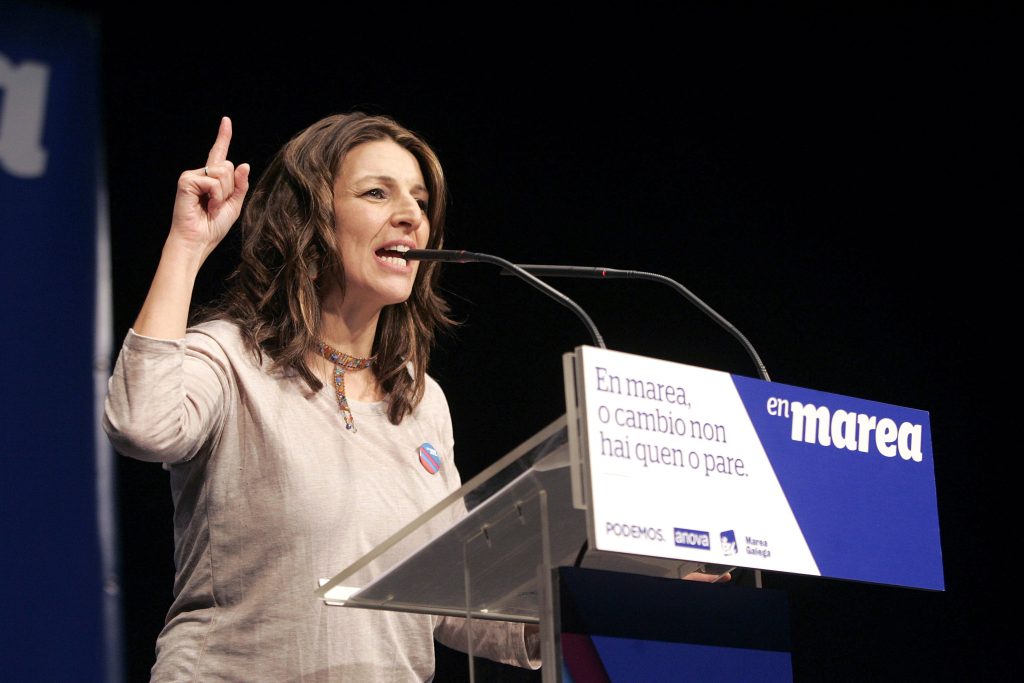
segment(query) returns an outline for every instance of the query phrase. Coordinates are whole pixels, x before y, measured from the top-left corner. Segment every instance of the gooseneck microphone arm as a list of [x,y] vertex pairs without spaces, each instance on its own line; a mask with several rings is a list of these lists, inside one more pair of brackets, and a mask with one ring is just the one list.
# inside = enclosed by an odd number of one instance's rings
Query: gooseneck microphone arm
[[578,316],[587,328],[596,347],[606,348],[603,338],[587,313],[571,299],[520,267],[502,258],[487,254],[456,250],[414,249],[400,254],[405,260],[434,261],[456,263],[480,262],[499,266],[504,271],[522,279],[572,311]]
[[761,380],[770,381],[767,370],[753,346],[739,330],[722,316],[677,281],[659,274],[641,271],[612,269],[608,268],[552,265],[519,264],[517,267],[528,273],[542,277],[565,277],[610,279],[615,278],[652,280],[669,286],[678,292],[738,340],[753,361]]

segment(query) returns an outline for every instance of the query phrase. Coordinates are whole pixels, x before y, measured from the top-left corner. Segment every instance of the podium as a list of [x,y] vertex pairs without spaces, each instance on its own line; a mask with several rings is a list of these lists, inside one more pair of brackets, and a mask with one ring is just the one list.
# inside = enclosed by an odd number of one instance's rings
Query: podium
[[[702,568],[701,563],[587,550],[586,511],[573,506],[567,417],[561,416],[353,564],[322,585],[317,593],[329,604],[347,608],[378,609],[541,624],[543,681],[561,680],[562,644],[565,640],[560,624],[581,631],[596,623],[613,625],[611,629],[629,636],[628,619],[614,610],[603,609],[600,617],[585,617],[579,592],[598,581],[598,591],[635,595],[643,578],[662,577],[672,585],[648,583],[646,589],[657,588],[650,604],[664,606],[675,588],[679,605],[693,604],[695,592],[725,588],[677,580]],[[708,619],[721,622],[734,631],[725,639],[730,643],[749,641],[738,621],[727,616],[745,615],[754,624],[772,623],[759,596],[764,592],[751,589],[731,611],[704,596],[702,629],[708,630]],[[776,625],[787,618],[777,595],[768,604]],[[562,583],[574,567],[583,569],[569,577],[570,585]],[[789,644],[775,638],[776,652]],[[633,605],[634,616],[640,617],[644,608]],[[470,642],[471,679],[474,653]],[[649,633],[651,621],[642,619]],[[693,625],[692,617],[681,622]]]
[[[638,673],[704,680],[792,680],[786,596],[766,589],[678,580],[694,572],[722,573],[736,566],[924,588],[942,588],[928,414],[919,411],[583,346],[564,357],[566,412],[339,574],[324,580],[316,595],[333,605],[540,624],[543,681],[596,680],[644,680]],[[899,532],[889,546],[871,534],[873,516],[880,514]],[[921,502],[897,519],[892,519],[889,492]],[[864,532],[874,543],[836,547],[835,535],[854,540]],[[878,426],[874,433],[851,429]]]

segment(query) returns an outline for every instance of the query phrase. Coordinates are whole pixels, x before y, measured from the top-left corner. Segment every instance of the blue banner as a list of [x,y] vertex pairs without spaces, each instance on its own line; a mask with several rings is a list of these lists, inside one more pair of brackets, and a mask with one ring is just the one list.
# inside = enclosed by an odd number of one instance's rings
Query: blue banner
[[943,589],[943,581],[929,414],[924,411],[733,375],[732,379],[822,575],[887,584]]
[[4,417],[2,513],[0,517],[5,554],[0,600],[4,610],[3,679],[14,681],[117,681],[121,663],[110,661],[110,634],[118,631],[108,606],[117,586],[107,583],[111,553],[101,553],[100,514],[110,512],[110,500],[100,500],[101,480],[96,441],[94,369],[107,350],[96,348],[97,239],[100,187],[100,149],[98,27],[86,16],[49,6],[5,3],[0,22],[0,223],[5,243],[0,270],[4,303],[3,374],[7,386]]

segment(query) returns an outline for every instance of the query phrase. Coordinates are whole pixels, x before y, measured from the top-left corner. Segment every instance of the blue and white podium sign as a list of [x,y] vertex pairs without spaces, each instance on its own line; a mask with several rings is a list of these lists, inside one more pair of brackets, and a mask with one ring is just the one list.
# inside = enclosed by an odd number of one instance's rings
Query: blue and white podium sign
[[597,550],[938,590],[944,588],[929,418],[925,411],[750,378],[682,364],[591,347],[581,347],[567,359],[574,362],[576,397],[579,418],[580,484],[588,508],[589,542]]

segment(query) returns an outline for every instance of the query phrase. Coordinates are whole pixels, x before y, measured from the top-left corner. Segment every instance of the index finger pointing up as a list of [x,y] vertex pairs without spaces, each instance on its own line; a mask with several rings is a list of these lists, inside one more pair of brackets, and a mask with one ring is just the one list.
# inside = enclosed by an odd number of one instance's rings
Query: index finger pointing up
[[229,146],[232,134],[232,127],[230,118],[225,116],[221,119],[217,137],[209,153],[206,165],[209,166],[226,160]]

